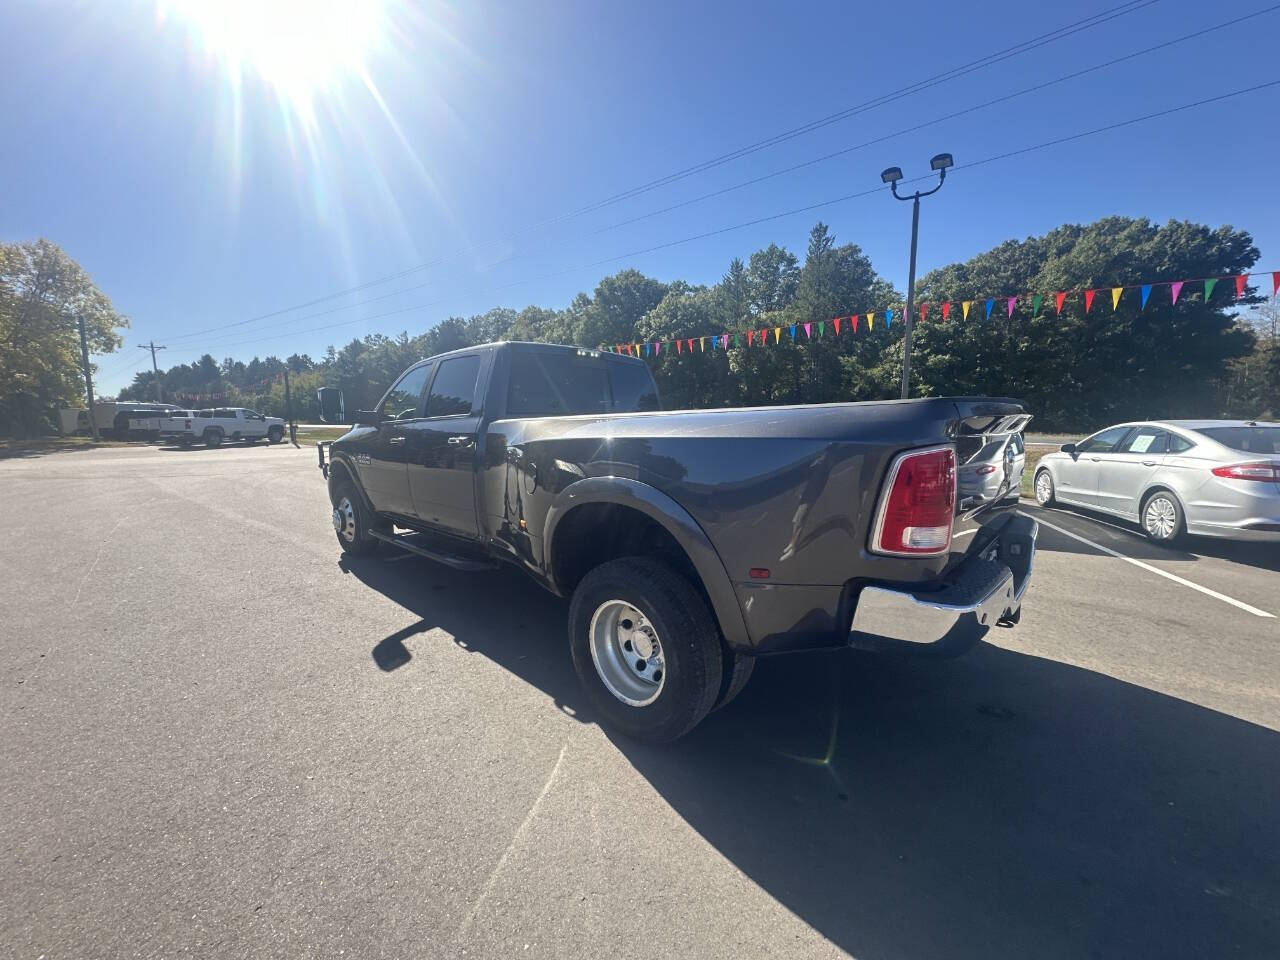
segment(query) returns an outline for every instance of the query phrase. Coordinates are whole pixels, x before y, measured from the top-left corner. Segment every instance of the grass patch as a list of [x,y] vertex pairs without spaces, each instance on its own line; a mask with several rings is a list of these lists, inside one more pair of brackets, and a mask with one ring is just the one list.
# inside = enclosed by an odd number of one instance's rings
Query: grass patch
[[349,432],[350,427],[334,426],[336,427],[312,428],[298,428],[296,434],[298,445],[313,445],[318,442],[325,442],[335,440]]

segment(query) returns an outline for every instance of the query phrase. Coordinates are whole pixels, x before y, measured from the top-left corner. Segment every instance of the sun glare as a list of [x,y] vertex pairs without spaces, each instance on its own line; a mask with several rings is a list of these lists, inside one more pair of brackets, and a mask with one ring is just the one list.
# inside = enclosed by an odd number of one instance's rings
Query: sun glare
[[216,59],[238,79],[252,72],[301,119],[310,120],[315,99],[347,79],[364,80],[367,60],[381,39],[386,26],[383,5],[375,0],[160,0],[158,7],[161,22],[172,19],[186,28],[194,44],[207,56]]

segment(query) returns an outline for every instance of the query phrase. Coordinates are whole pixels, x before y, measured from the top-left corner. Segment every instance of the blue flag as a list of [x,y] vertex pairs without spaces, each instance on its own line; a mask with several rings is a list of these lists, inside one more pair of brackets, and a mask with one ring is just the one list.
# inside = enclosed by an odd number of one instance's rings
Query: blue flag
[[992,299],[987,299],[985,302],[985,318],[983,319],[989,320],[993,308],[994,300]]
[[1141,286],[1141,304],[1140,309],[1144,309],[1152,288],[1152,284],[1146,284]]
[[886,309],[885,313],[885,317],[886,327],[891,327],[893,313],[891,309]]
[[791,324],[789,328],[790,337],[794,342],[796,328],[795,324]]

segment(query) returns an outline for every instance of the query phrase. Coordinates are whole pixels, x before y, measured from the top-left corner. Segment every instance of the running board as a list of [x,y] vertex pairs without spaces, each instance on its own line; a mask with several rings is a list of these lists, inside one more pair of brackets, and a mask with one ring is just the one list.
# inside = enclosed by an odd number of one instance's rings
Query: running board
[[370,531],[371,536],[407,551],[458,570],[469,572],[496,569],[497,565],[493,562],[473,560],[429,550],[413,542],[407,537],[386,533],[375,529]]

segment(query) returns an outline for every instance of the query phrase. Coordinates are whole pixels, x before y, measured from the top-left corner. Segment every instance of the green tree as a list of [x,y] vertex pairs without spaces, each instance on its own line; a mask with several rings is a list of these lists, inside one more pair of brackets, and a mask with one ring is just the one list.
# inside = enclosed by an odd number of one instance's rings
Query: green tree
[[117,330],[128,326],[128,319],[115,310],[106,294],[99,290],[85,271],[57,245],[43,239],[28,244],[0,244],[0,433],[22,437],[54,432],[58,427],[58,408],[84,405],[86,393],[82,370],[78,323],[83,320],[89,349],[93,354],[108,354],[123,344]]

